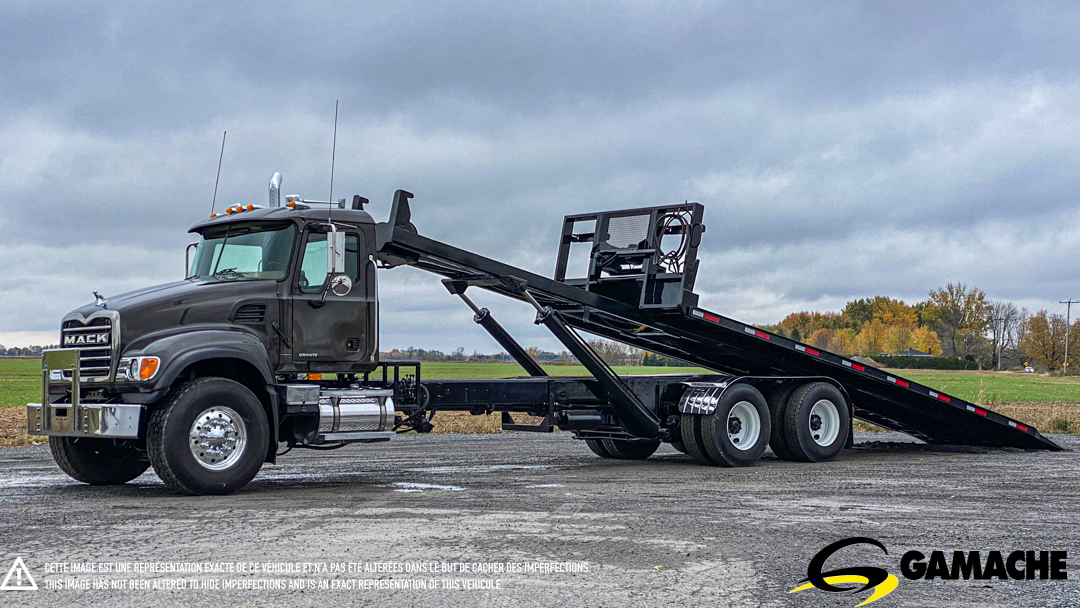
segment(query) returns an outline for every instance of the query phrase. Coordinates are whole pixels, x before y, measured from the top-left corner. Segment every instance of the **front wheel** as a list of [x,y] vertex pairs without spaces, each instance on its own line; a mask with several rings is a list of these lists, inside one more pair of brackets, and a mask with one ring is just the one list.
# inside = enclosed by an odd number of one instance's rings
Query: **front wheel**
[[49,437],[50,451],[55,461],[64,472],[75,480],[92,485],[120,485],[137,478],[148,469],[150,465],[145,456],[129,444],[111,439],[72,437]]
[[150,460],[156,472],[170,490],[187,494],[229,494],[243,487],[253,479],[260,469],[267,453],[269,442],[269,431],[265,412],[260,401],[248,388],[237,382],[222,378],[206,377],[196,379],[177,387],[153,413],[148,427],[147,444]]

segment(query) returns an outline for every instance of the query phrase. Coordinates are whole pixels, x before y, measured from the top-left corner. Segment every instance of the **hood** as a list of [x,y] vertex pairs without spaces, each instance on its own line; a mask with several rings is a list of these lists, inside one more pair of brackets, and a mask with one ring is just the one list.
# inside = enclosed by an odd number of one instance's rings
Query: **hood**
[[[117,295],[105,297],[106,303],[103,309],[121,312],[144,304],[174,297],[181,300],[187,296],[202,292],[213,285],[209,282],[197,283],[193,281],[182,280],[158,285],[127,292]],[[103,308],[90,303],[73,310],[69,315],[74,314],[84,317]]]
[[[272,280],[228,281],[192,281],[184,280],[155,286],[107,297],[104,309],[93,304],[88,304],[73,311],[65,318],[85,318],[93,313],[105,310],[118,313],[120,322],[120,340],[124,348],[166,333],[182,332],[210,326],[235,327],[233,316],[238,308],[246,304],[266,304],[266,320],[276,320],[276,301],[280,282]],[[244,327],[253,328],[248,322]]]

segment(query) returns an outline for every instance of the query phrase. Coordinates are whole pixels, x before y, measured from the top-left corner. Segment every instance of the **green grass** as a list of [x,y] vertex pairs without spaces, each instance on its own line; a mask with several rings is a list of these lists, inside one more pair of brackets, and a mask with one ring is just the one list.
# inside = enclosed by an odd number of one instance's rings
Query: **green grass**
[[988,404],[1017,402],[1036,403],[1080,403],[1080,377],[1066,377],[1031,374],[969,371],[909,370],[894,370],[898,375],[973,403]]
[[[512,363],[476,363],[434,362],[421,364],[421,377],[435,379],[490,378],[500,378],[528,376],[522,367]],[[663,367],[645,366],[617,366],[613,368],[619,375],[642,375],[711,373],[706,370],[698,368]],[[551,376],[590,376],[589,372],[581,365],[544,365],[544,370]]]
[[[1004,402],[1047,403],[1080,403],[1080,377],[1065,378],[1031,374],[960,371],[912,370],[896,370],[897,374],[925,385],[974,403],[989,404]],[[0,359],[0,407],[14,407],[40,400],[40,362],[36,359]],[[436,379],[477,378],[499,378],[525,375],[524,370],[515,364],[455,363],[422,363],[421,377]],[[698,368],[650,367],[615,367],[618,374],[661,374],[708,373]],[[549,374],[557,376],[587,376],[588,372],[581,366],[543,366]]]
[[0,407],[9,407],[24,406],[29,402],[39,402],[41,398],[41,364],[39,359],[12,359],[2,358],[0,362]]
[[[40,378],[41,368],[39,359],[0,359],[0,407],[23,407],[26,403],[40,401],[41,390]],[[479,378],[501,378],[527,375],[521,367],[515,364],[453,363],[436,363],[422,363],[421,376],[425,378],[440,379]],[[616,372],[623,375],[630,374],[646,375],[651,374],[706,373],[698,368],[653,367],[636,366],[634,367],[615,367]],[[545,366],[545,370],[552,376],[587,376],[588,372],[582,366]]]

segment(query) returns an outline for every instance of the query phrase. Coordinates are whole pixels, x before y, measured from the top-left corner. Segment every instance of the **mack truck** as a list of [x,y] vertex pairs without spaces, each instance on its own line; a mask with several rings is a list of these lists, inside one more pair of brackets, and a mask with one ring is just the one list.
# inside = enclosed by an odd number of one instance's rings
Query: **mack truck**
[[[152,467],[170,491],[195,495],[232,493],[248,484],[264,466],[292,448],[323,449],[388,441],[403,432],[428,433],[438,411],[500,414],[504,431],[566,433],[601,458],[646,459],[665,442],[703,466],[754,466],[768,448],[780,459],[813,463],[829,461],[852,444],[852,419],[860,419],[931,443],[1061,450],[1032,426],[896,375],[706,310],[692,289],[701,270],[697,253],[705,231],[703,204],[687,203],[564,216],[556,265],[550,278],[423,236],[412,221],[411,192],[397,190],[386,222],[374,222],[364,197],[320,202],[281,194],[281,174],[271,177],[267,205],[235,205],[191,227],[198,240],[189,247],[185,279],[110,297],[100,296],[61,319],[60,347],[43,352],[41,402],[27,405],[28,434],[47,436],[55,463],[74,480],[95,485],[125,484]],[[443,285],[528,375],[509,379],[428,379],[420,363],[379,360],[379,275],[397,266],[411,266],[441,276]],[[470,299],[470,290],[485,290],[532,305],[537,319],[589,372],[581,377],[551,377],[490,313]],[[687,362],[710,372],[621,377],[592,349],[583,332]]]

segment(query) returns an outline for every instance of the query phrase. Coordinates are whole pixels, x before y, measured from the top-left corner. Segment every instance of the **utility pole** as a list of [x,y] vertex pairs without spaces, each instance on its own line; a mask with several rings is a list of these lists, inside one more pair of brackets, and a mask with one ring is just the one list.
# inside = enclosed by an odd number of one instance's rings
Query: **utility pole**
[[1069,350],[1069,337],[1070,323],[1071,303],[1080,303],[1080,300],[1076,301],[1070,299],[1066,301],[1060,301],[1058,302],[1067,304],[1066,336],[1065,339],[1065,350],[1063,368],[1063,376],[1067,375],[1067,370]]

